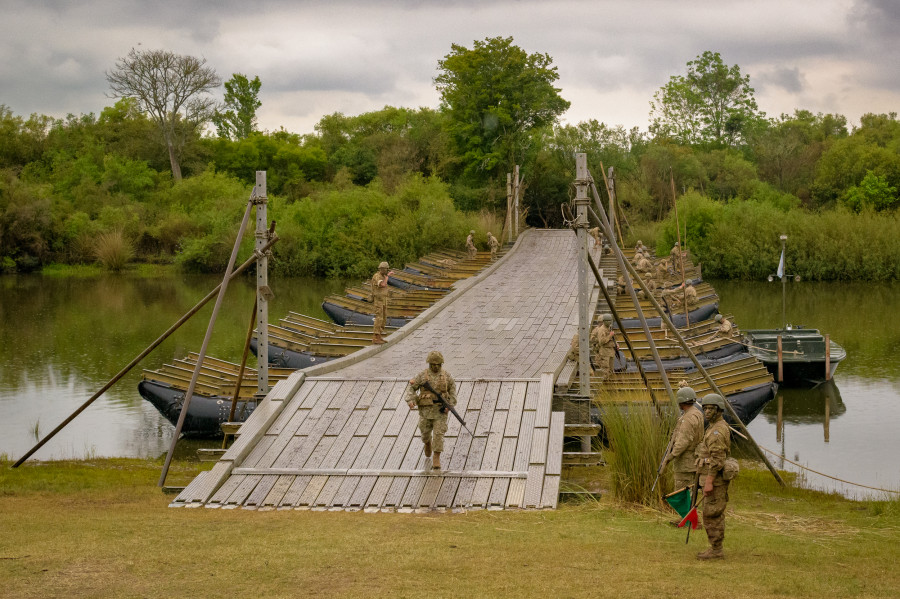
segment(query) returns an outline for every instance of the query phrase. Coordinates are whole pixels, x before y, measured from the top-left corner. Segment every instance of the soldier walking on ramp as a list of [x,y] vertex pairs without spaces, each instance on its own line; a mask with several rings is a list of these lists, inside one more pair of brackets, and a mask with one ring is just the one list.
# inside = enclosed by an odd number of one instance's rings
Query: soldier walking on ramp
[[419,426],[426,456],[432,456],[432,469],[441,469],[440,456],[443,451],[444,435],[447,430],[448,415],[433,392],[425,388],[426,383],[435,391],[440,394],[450,406],[455,406],[457,402],[455,382],[450,374],[441,367],[444,361],[442,354],[437,351],[431,351],[427,357],[428,367],[410,380],[405,399],[411,410],[418,408],[419,414]]
[[490,249],[490,256],[492,262],[496,259],[497,251],[499,247],[499,241],[493,236],[491,232],[487,232],[487,239],[488,245]]
[[387,262],[381,262],[376,272],[371,279],[371,292],[375,315],[374,316],[373,344],[384,344],[385,340],[383,338],[385,325],[387,320],[387,309],[389,292],[388,285],[389,276],[394,272],[388,270],[389,266]]
[[591,332],[591,345],[598,357],[597,372],[604,379],[608,378],[614,369],[614,362],[617,346],[615,339],[615,332],[611,329],[612,318],[612,314],[604,314],[602,318],[603,323]]
[[466,249],[468,253],[468,258],[471,259],[475,258],[477,254],[477,249],[474,243],[474,237],[475,231],[470,229],[470,232],[466,239]]
[[697,471],[695,451],[697,446],[704,437],[704,416],[696,406],[697,395],[692,388],[686,386],[679,389],[677,393],[677,398],[681,412],[673,433],[672,449],[663,461],[663,470],[669,463],[673,463],[674,487],[676,491],[686,488],[691,488],[695,480]]
[[724,557],[723,548],[725,525],[725,512],[728,500],[728,488],[731,480],[736,472],[736,462],[730,459],[730,430],[723,417],[725,406],[723,396],[713,393],[705,396],[702,402],[704,414],[708,422],[702,441],[697,445],[697,475],[704,479],[703,491],[704,503],[702,511],[704,528],[707,534],[710,546],[707,550],[698,554],[698,558],[704,560]]

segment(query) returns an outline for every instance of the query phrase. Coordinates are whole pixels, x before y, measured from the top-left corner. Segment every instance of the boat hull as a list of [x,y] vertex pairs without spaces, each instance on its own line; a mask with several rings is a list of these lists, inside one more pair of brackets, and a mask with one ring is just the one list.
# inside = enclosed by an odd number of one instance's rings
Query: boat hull
[[[718,312],[718,302],[704,305],[693,310],[689,311],[690,322],[694,323],[708,319]],[[668,315],[670,319],[676,327],[681,328],[687,326],[687,318],[683,311]],[[626,329],[633,328],[637,328],[642,326],[640,319],[636,318],[622,318],[622,326]],[[659,328],[663,326],[661,317],[656,316],[654,317],[647,315],[646,320],[649,328]]]
[[[351,324],[370,325],[374,325],[374,315],[370,314],[365,314],[325,301],[322,305],[323,309],[335,323],[344,326]],[[411,319],[392,317],[387,318],[386,326],[399,328],[404,326],[409,323]]]
[[[744,346],[739,343],[732,343],[708,352],[696,354],[696,358],[704,368],[715,366],[750,357],[744,350]],[[662,360],[663,370],[668,371],[682,369],[686,372],[693,372],[696,368],[692,360],[686,356]],[[634,372],[638,370],[635,362],[627,357],[627,353],[620,349],[615,359],[615,370],[620,371]],[[655,361],[651,359],[641,360],[641,365],[646,372],[657,372],[658,368]]]
[[[196,438],[221,438],[223,434],[219,425],[228,421],[231,407],[231,398],[221,397],[210,397],[194,394],[191,399],[188,411],[181,430],[183,437]],[[153,405],[171,424],[176,425],[180,416],[184,400],[184,392],[161,382],[144,380],[137,385],[141,396]],[[240,400],[237,404],[234,421],[239,422],[245,421],[256,407],[256,402]]]
[[[283,348],[269,344],[268,357],[268,364],[275,366],[285,368],[298,369],[302,369],[317,365],[335,359],[335,357],[317,355],[307,351],[299,352]],[[258,344],[257,339],[253,338],[250,347],[251,351],[254,355],[258,355],[257,350]]]
[[776,329],[759,329],[746,331],[743,340],[748,352],[764,364],[777,380],[779,367],[778,352],[778,338],[782,341],[782,384],[786,386],[806,386],[818,384],[833,377],[838,365],[846,356],[846,351],[838,344],[829,340],[829,364],[826,370],[825,347],[825,337],[816,329],[795,328],[786,330]]

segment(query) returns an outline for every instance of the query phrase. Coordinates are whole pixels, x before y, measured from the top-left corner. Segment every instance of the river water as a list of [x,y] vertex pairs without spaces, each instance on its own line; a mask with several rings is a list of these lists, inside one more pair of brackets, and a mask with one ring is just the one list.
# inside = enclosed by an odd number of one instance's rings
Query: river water
[[[29,275],[0,277],[0,454],[17,459],[63,420],[220,281],[213,276],[132,277],[128,275],[76,278]],[[770,457],[778,468],[797,470],[778,455],[841,479],[881,488],[900,489],[900,434],[900,364],[894,354],[900,350],[900,319],[891,317],[900,305],[900,284],[826,283],[788,283],[787,322],[821,329],[846,348],[848,356],[838,367],[833,387],[801,390],[785,389],[748,428],[758,443],[776,453]],[[33,459],[67,459],[108,456],[157,457],[169,449],[174,428],[136,393],[141,368],[153,369],[200,347],[212,308],[211,303],[34,455]],[[782,315],[781,283],[711,281],[721,297],[721,311],[732,314],[741,329],[780,327]],[[231,282],[209,349],[209,355],[238,362],[253,302],[252,279]],[[345,280],[285,279],[271,282],[275,297],[270,304],[270,323],[292,310],[325,319],[320,305],[324,295],[343,291]],[[883,494],[807,473],[805,485],[855,496],[879,497]],[[197,443],[179,442],[180,455],[191,455]],[[780,402],[782,427],[777,427]]]

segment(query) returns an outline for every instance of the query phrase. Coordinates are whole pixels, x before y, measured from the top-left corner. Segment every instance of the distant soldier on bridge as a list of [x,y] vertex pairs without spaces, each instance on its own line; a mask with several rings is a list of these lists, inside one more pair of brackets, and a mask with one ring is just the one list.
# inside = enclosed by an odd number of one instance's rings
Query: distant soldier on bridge
[[386,342],[383,338],[387,317],[387,310],[389,293],[388,284],[389,276],[394,272],[389,270],[389,266],[387,262],[381,262],[377,270],[371,279],[371,296],[375,313],[374,317],[373,344],[382,344]]
[[439,393],[450,406],[456,406],[457,400],[455,383],[449,372],[443,369],[444,358],[439,351],[431,351],[427,357],[428,367],[410,380],[406,395],[407,403],[411,409],[419,409],[419,428],[424,446],[424,455],[432,457],[432,469],[441,469],[440,457],[444,447],[444,436],[447,430],[448,417],[435,394],[424,388],[427,382],[434,391]]
[[468,253],[468,258],[471,259],[475,258],[477,254],[477,249],[474,243],[474,237],[475,231],[470,229],[470,232],[466,239],[466,249]]
[[597,370],[599,375],[604,379],[608,377],[614,370],[614,362],[617,345],[615,339],[615,334],[611,327],[612,319],[612,314],[604,314],[602,318],[603,323],[591,332],[591,345],[598,357],[597,364]]
[[490,256],[492,262],[496,259],[497,251],[500,245],[498,240],[493,236],[491,232],[487,232],[487,239],[488,245],[490,249]]

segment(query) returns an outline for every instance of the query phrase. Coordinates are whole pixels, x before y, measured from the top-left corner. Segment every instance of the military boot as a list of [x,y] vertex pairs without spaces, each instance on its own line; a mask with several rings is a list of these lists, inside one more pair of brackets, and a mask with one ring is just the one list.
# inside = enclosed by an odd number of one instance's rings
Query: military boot
[[383,344],[386,342],[385,341],[380,334],[376,333],[373,336],[373,344]]
[[424,444],[424,453],[426,457],[431,457],[432,453],[432,449],[431,442],[429,441],[425,441]]
[[701,560],[705,560],[718,559],[724,558],[724,553],[721,547],[717,548],[711,547],[706,550],[702,552],[697,554],[697,558]]
[[439,452],[434,452],[432,458],[432,468],[435,470],[439,470],[441,469],[440,458],[441,453]]

